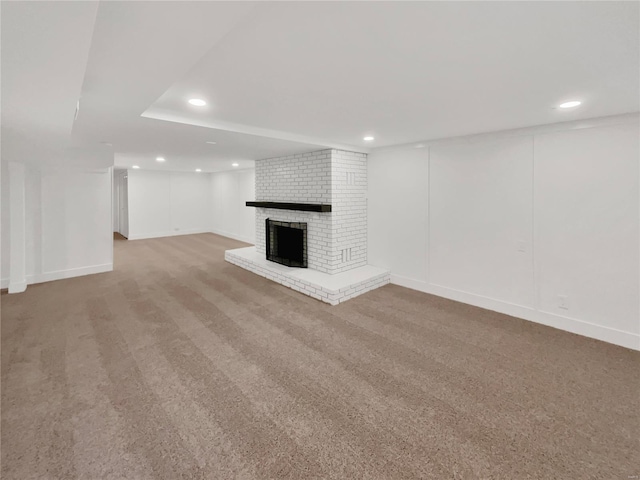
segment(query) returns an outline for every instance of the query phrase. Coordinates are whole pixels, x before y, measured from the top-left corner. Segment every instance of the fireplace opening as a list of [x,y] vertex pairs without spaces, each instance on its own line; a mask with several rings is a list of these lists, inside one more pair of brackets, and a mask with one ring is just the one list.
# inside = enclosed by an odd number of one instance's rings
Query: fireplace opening
[[307,223],[274,221],[266,218],[266,258],[271,261],[291,267],[296,267],[307,268]]

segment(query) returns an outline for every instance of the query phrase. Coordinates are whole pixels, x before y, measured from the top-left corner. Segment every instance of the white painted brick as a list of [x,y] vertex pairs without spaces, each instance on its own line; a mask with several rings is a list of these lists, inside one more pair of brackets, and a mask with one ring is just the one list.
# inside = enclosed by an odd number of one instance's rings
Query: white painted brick
[[[329,274],[341,273],[367,264],[367,175],[366,154],[333,149],[317,151],[256,161],[256,200],[310,203],[327,203],[332,205],[332,213],[303,212],[256,208],[256,248],[260,253],[265,254],[265,218],[291,222],[306,222],[308,226],[308,267]],[[345,248],[351,248],[351,255],[347,261],[343,261],[342,252]]]
[[362,294],[389,283],[390,279],[389,272],[343,288],[338,291],[333,291],[315,284],[296,278],[289,276],[286,271],[283,272],[279,270],[279,266],[275,264],[273,268],[265,267],[258,265],[239,257],[235,256],[231,250],[225,253],[225,260],[231,263],[239,266],[282,285],[332,305],[336,305]]

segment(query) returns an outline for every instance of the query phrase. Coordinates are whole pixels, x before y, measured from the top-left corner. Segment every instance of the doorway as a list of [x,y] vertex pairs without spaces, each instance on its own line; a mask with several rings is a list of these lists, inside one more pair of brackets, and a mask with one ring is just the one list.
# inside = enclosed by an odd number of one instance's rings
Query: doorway
[[129,235],[128,206],[128,177],[127,170],[114,170],[113,189],[113,224],[114,238],[118,234],[127,239]]

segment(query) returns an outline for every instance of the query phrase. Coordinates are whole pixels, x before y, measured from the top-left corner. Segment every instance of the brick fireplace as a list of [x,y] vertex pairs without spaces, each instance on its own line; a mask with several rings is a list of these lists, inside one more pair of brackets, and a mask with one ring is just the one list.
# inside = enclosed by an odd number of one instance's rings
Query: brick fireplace
[[[389,275],[387,271],[367,265],[367,154],[333,149],[314,152],[255,161],[256,200],[263,202],[280,202],[331,205],[331,212],[320,212],[276,209],[272,208],[256,208],[256,247],[228,251],[224,257],[229,261],[329,303],[335,304],[389,282]],[[306,225],[306,243],[309,272],[274,264],[266,260],[266,234],[265,227],[267,218],[272,221]]]

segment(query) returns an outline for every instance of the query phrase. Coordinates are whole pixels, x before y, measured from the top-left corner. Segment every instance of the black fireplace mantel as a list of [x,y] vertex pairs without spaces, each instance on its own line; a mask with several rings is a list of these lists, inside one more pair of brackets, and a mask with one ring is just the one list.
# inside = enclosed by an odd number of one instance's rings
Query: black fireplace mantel
[[332,212],[332,204],[318,204],[298,203],[276,202],[247,201],[245,206],[277,209],[318,212]]

